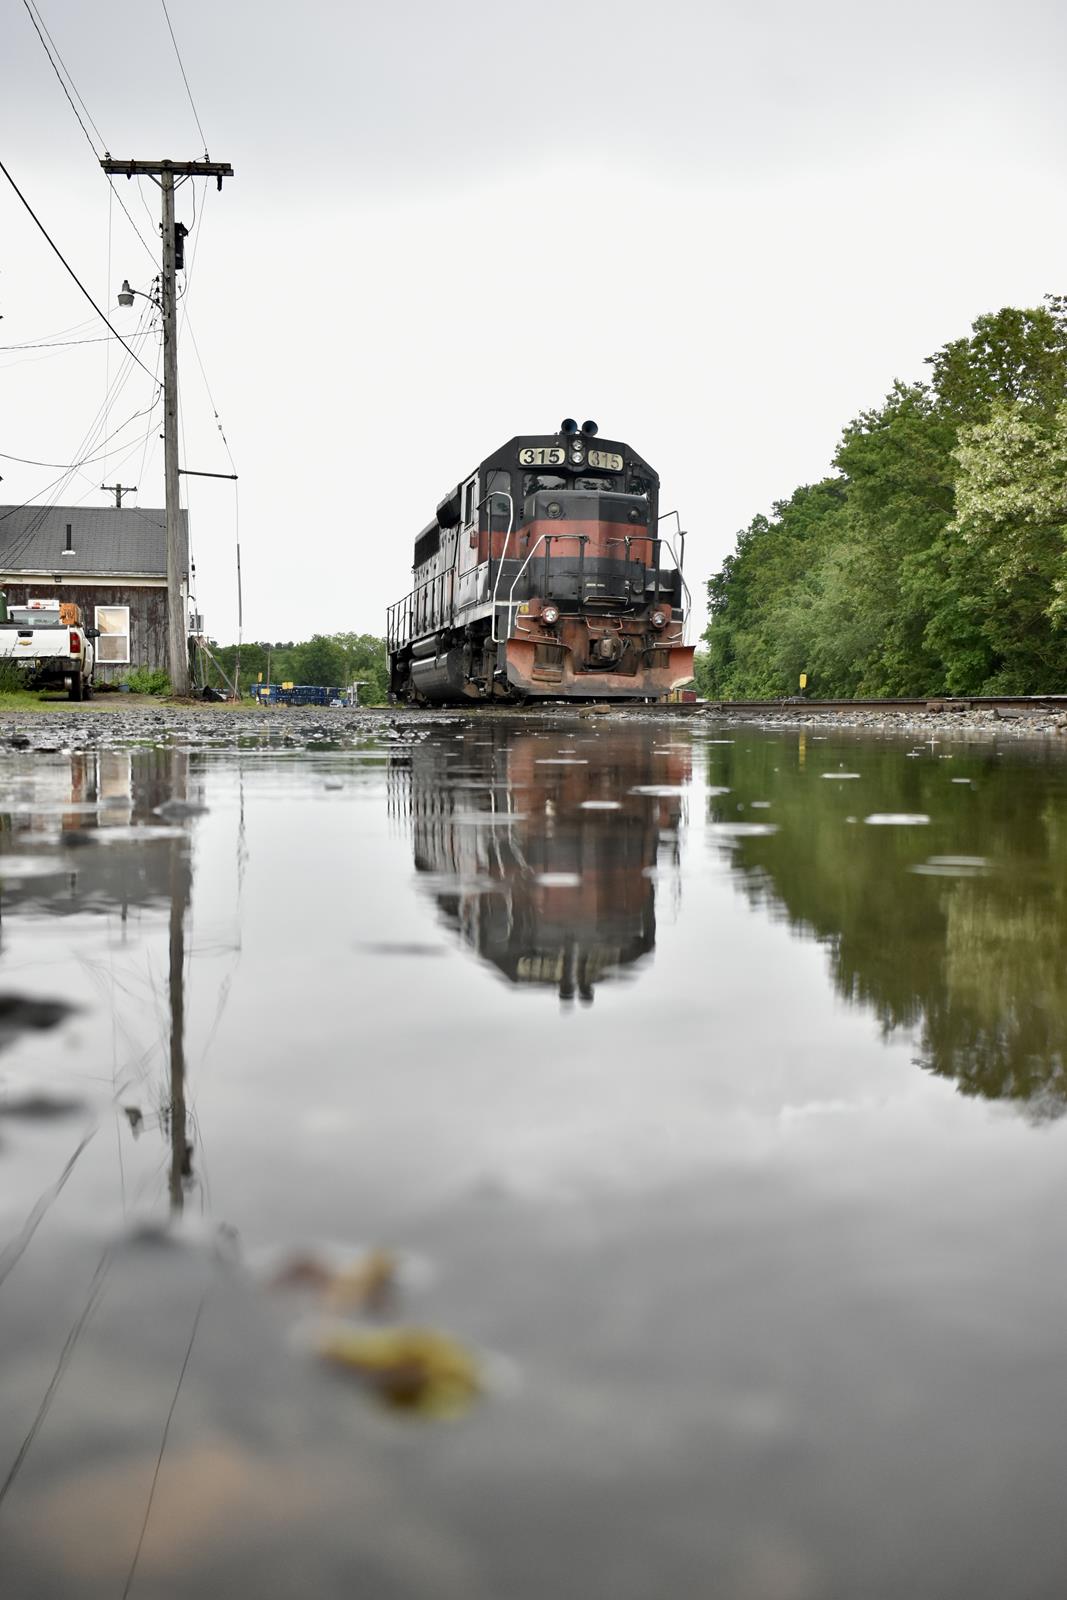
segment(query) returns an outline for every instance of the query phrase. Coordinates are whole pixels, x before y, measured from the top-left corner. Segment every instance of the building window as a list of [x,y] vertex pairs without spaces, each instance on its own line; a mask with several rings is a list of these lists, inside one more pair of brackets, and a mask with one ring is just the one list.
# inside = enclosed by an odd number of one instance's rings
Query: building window
[[118,664],[130,662],[130,608],[126,606],[104,606],[95,608],[95,626],[101,631],[96,643],[96,657],[99,664],[113,663]]

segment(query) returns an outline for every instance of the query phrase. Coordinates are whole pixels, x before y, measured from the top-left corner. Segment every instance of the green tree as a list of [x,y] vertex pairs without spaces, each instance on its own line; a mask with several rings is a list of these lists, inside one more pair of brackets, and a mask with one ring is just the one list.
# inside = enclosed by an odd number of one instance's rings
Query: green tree
[[292,652],[293,681],[305,684],[323,686],[339,686],[343,683],[345,668],[344,654],[335,636],[314,634],[310,640],[296,645]]
[[1005,308],[978,318],[967,338],[951,341],[929,358],[930,383],[895,383],[882,406],[864,412],[845,428],[833,461],[837,475],[797,491],[739,533],[735,550],[708,583],[707,692],[724,697],[768,697],[794,691],[798,672],[807,670],[815,692],[824,696],[1038,691],[1062,687],[1067,671],[1067,299],[1049,296],[1038,308]]
[[985,420],[994,408],[1007,404],[1020,404],[1051,417],[1067,395],[1067,297],[1046,295],[1044,306],[1025,309],[1007,307],[976,318],[969,336],[949,342],[926,360],[933,373],[932,384],[940,407],[959,424],[964,426]]
[[360,682],[359,696],[361,703],[379,705],[386,703],[388,698],[388,666],[385,640],[368,634],[341,633],[334,636],[341,654],[344,667],[343,685]]

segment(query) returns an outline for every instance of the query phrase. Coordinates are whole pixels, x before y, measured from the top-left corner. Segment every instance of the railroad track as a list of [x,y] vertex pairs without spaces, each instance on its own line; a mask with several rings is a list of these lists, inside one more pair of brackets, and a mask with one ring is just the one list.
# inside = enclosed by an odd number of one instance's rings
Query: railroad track
[[934,696],[918,698],[854,699],[815,700],[797,696],[771,700],[707,701],[696,707],[680,705],[679,710],[698,709],[728,713],[764,713],[776,711],[824,713],[836,713],[852,711],[947,712],[965,713],[974,710],[1056,712],[1067,712],[1067,694],[1028,696]]

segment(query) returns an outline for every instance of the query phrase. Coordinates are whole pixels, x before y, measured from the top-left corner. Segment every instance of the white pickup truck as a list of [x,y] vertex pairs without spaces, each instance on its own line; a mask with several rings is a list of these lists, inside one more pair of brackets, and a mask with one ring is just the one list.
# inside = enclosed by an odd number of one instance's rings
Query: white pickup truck
[[31,599],[10,606],[0,597],[0,664],[13,661],[25,676],[28,686],[58,686],[67,688],[71,701],[91,699],[97,628],[83,627],[78,606],[53,599]]

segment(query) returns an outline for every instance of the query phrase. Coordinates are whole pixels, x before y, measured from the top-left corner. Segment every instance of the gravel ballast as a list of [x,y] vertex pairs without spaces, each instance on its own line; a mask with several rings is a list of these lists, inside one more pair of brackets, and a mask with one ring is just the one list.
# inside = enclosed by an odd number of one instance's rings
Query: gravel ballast
[[768,707],[766,711],[731,712],[709,707],[550,705],[535,708],[495,707],[433,709],[296,707],[272,710],[164,703],[126,708],[23,710],[0,712],[0,750],[46,753],[93,748],[114,748],[152,743],[223,749],[253,744],[289,749],[328,744],[352,747],[371,739],[402,739],[407,733],[478,718],[524,722],[585,720],[666,724],[676,726],[819,730],[823,735],[841,729],[881,737],[904,738],[1030,739],[1067,747],[1067,718],[1062,711],[971,709],[965,711],[853,709],[819,713],[808,707]]

